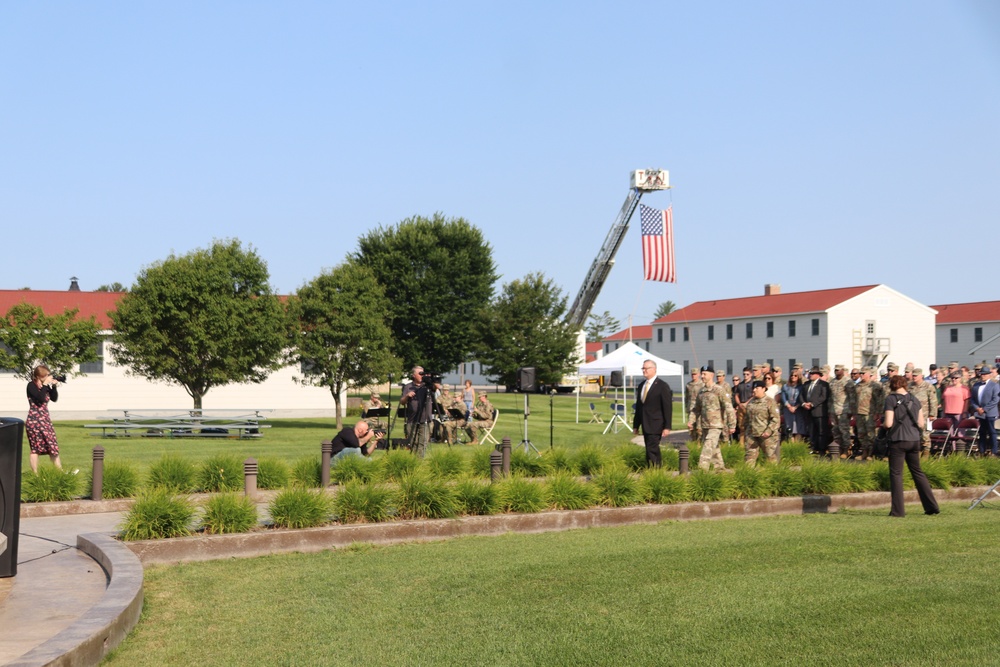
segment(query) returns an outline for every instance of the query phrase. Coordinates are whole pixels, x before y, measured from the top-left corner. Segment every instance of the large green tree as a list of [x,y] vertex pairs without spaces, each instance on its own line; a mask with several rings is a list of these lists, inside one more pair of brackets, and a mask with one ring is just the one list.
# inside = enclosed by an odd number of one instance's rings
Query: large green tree
[[386,293],[384,308],[389,312],[395,352],[407,368],[418,364],[437,372],[447,372],[463,361],[476,346],[474,323],[483,307],[490,301],[497,276],[491,248],[480,230],[461,218],[447,218],[437,212],[432,218],[414,217],[404,220],[394,227],[376,229],[361,237],[352,258],[373,271]]
[[587,340],[593,342],[602,340],[609,335],[615,333],[621,329],[620,321],[613,317],[610,312],[606,310],[603,314],[598,315],[591,313],[584,329],[586,333]]
[[329,388],[337,408],[337,429],[342,428],[340,395],[349,386],[357,386],[385,380],[388,374],[399,368],[399,360],[392,355],[392,334],[389,327],[383,289],[370,269],[349,261],[317,277],[299,289],[289,301],[288,311],[294,325],[294,344],[288,356],[289,361],[301,365],[302,377],[298,380],[304,384]]
[[653,319],[655,320],[670,314],[676,310],[676,304],[672,300],[668,300],[661,303],[657,308],[654,314]]
[[130,290],[118,302],[117,310],[110,313],[114,328],[112,354],[117,363],[127,367],[130,374],[181,385],[192,398],[195,410],[202,408],[203,397],[211,388],[234,383],[259,383],[280,366],[289,328],[282,303],[272,290],[266,265],[252,248],[244,250],[239,240],[215,241],[210,248],[196,250],[182,256],[173,255],[144,269]]
[[99,327],[94,317],[79,320],[76,309],[67,309],[60,315],[46,315],[41,307],[23,302],[11,307],[0,322],[0,367],[27,381],[31,377],[33,368],[43,362],[55,375],[80,374],[73,369],[80,364],[96,361],[98,357],[96,348],[100,340]]
[[564,374],[573,370],[578,361],[575,356],[577,337],[577,327],[564,321],[568,301],[552,280],[546,280],[542,273],[530,273],[522,279],[512,281],[504,285],[502,292],[491,305],[480,325],[482,343],[475,356],[500,383],[509,386],[516,384],[517,368],[531,366],[536,367],[536,378],[539,383],[550,384],[558,383]]

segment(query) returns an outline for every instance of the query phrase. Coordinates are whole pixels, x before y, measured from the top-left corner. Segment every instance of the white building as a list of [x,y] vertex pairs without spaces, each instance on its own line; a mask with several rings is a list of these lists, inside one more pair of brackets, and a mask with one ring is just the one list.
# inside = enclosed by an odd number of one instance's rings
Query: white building
[[936,320],[936,362],[940,367],[954,361],[970,367],[984,360],[989,363],[1000,363],[1000,301],[938,305],[932,307],[938,312]]
[[881,365],[890,360],[902,364],[911,361],[925,369],[935,358],[935,311],[884,285],[874,285],[782,294],[778,285],[766,285],[763,296],[697,302],[652,322],[651,353],[683,365],[686,374],[692,368],[709,365],[730,375],[746,366],[766,362],[783,367],[786,377],[791,366],[798,362],[807,366],[841,363],[855,367],[867,364]]
[[[109,410],[163,410],[190,409],[194,403],[182,387],[126,375],[126,369],[115,365],[109,353],[110,322],[107,313],[114,309],[121,293],[66,291],[0,290],[0,313],[5,313],[16,304],[26,302],[40,306],[47,315],[61,314],[67,308],[78,309],[80,318],[95,317],[106,339],[100,343],[100,361],[84,365],[85,376],[71,377],[59,393],[59,401],[50,404],[50,414],[57,420],[110,418]],[[207,410],[217,409],[236,410],[271,410],[270,417],[335,417],[335,402],[327,388],[301,386],[292,379],[300,374],[297,367],[284,367],[273,373],[262,384],[233,384],[211,389],[203,398],[203,407]],[[0,415],[25,419],[27,412],[26,381],[0,369]]]

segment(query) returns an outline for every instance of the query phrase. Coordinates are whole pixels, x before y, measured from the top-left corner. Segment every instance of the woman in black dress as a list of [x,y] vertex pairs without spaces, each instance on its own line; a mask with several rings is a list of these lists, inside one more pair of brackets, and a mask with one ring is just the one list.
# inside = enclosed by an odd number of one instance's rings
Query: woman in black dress
[[48,368],[42,364],[33,370],[33,379],[27,384],[27,395],[29,402],[29,410],[25,424],[30,450],[30,465],[33,472],[37,474],[39,454],[48,454],[56,467],[62,470],[57,440],[48,410],[48,401],[58,401],[58,382],[51,375]]

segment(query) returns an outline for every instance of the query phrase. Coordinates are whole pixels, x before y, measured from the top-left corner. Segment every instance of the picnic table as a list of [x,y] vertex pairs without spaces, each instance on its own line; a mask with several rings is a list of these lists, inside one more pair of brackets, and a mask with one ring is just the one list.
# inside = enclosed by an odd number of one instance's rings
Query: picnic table
[[168,438],[201,437],[262,438],[262,430],[271,426],[263,423],[269,410],[249,409],[178,409],[148,410],[117,409],[107,411],[113,414],[109,422],[85,424],[83,428],[94,429],[94,435],[104,438],[129,437],[163,437]]

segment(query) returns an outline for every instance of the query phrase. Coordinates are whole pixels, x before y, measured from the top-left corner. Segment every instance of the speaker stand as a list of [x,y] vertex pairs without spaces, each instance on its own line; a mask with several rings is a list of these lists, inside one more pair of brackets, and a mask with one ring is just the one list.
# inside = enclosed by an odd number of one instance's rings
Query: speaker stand
[[529,394],[524,392],[523,432],[524,432],[523,438],[520,444],[524,449],[525,455],[532,449],[539,456],[541,456],[541,452],[533,445],[528,436],[528,418],[530,413],[529,404]]

